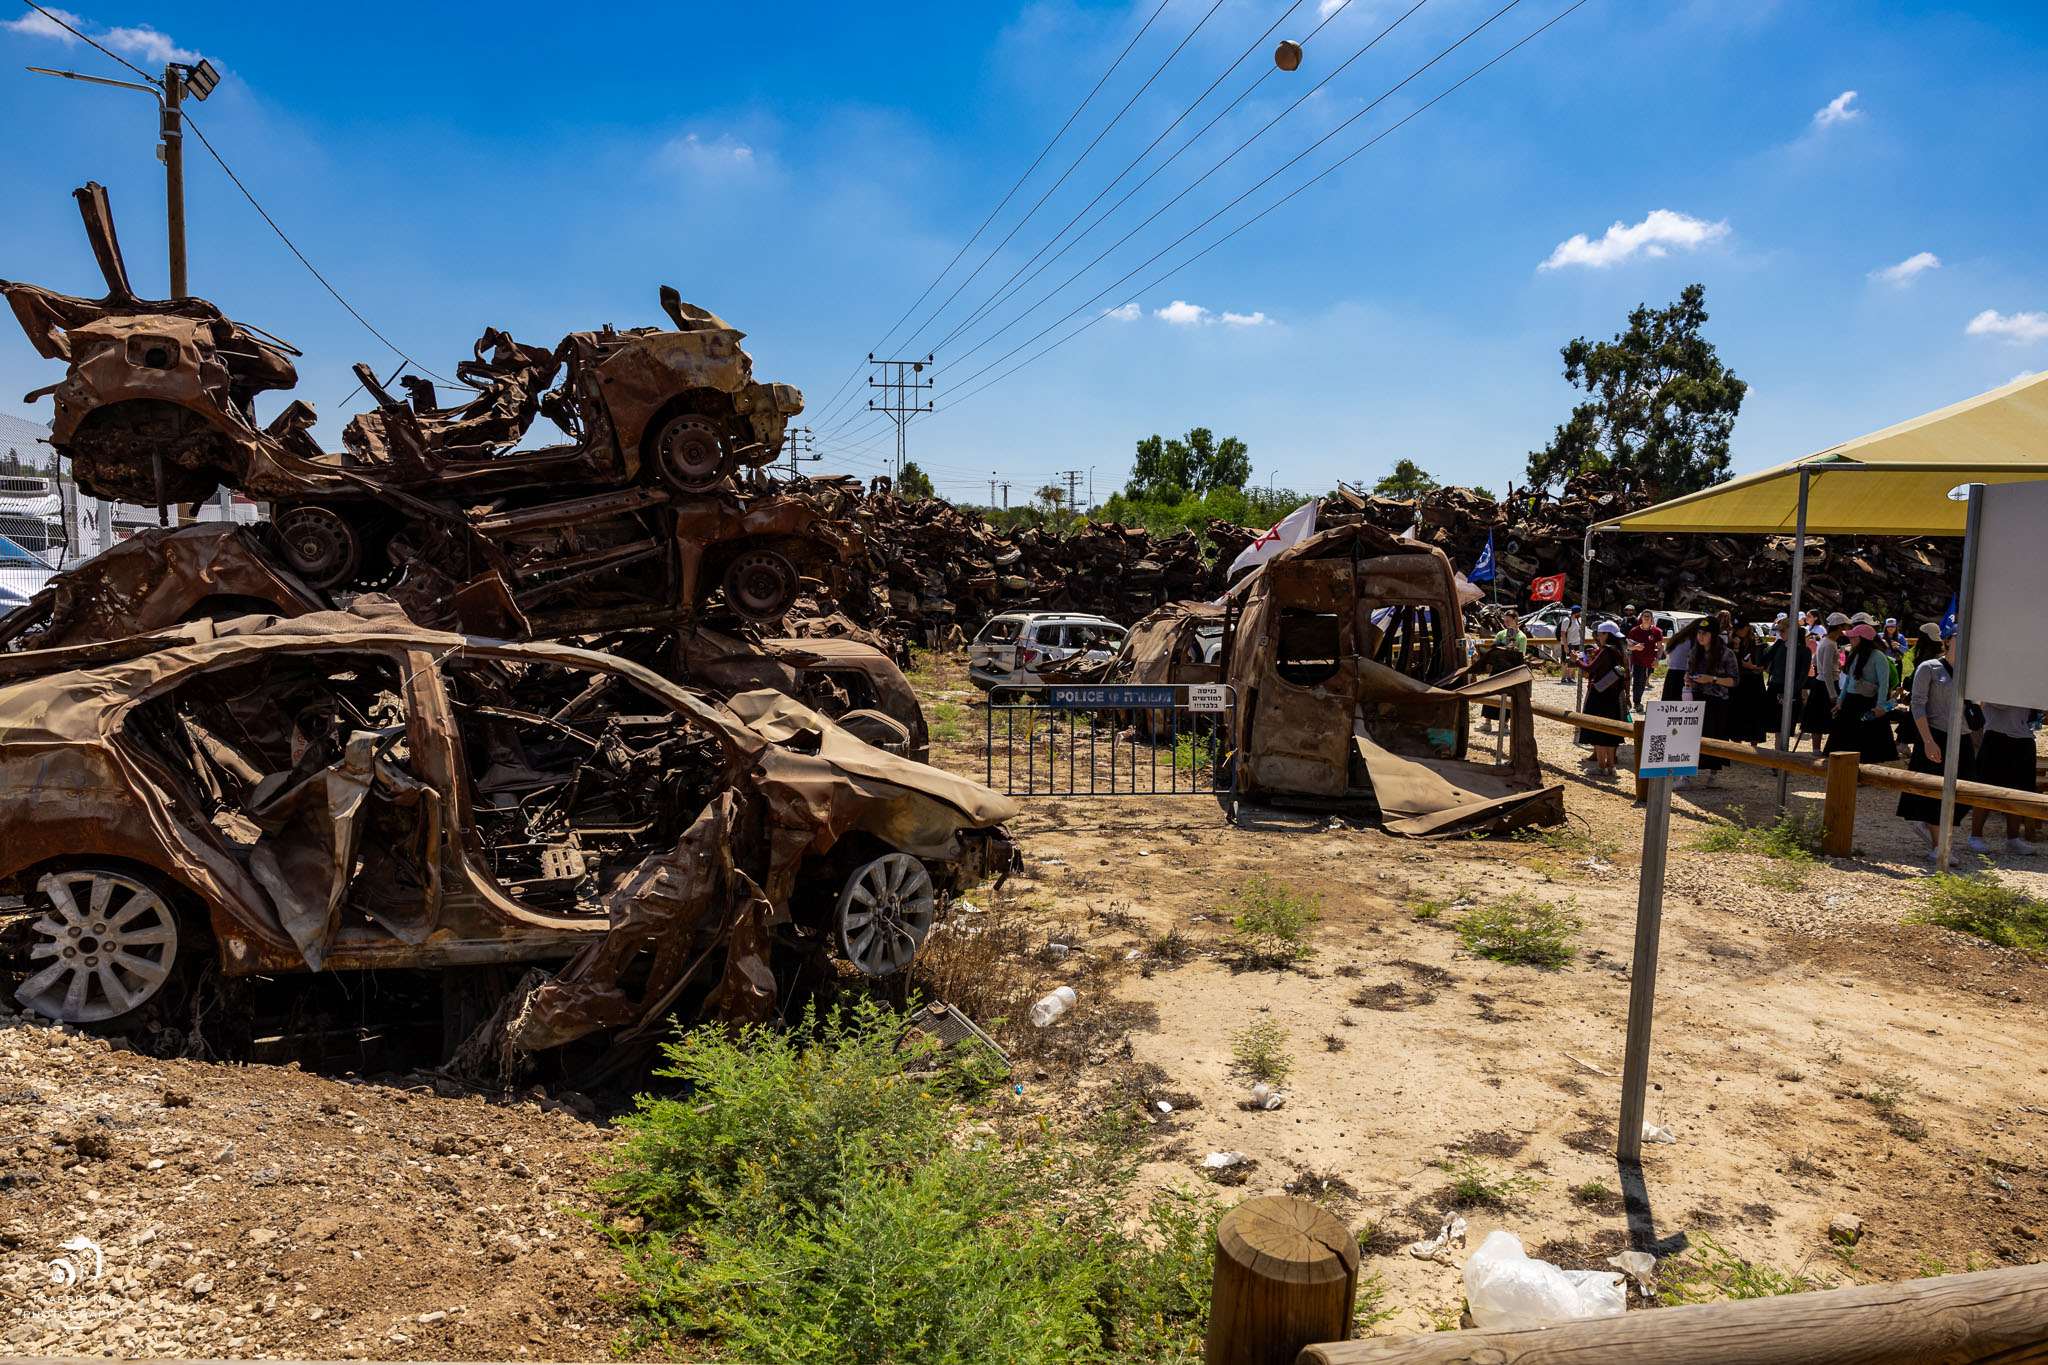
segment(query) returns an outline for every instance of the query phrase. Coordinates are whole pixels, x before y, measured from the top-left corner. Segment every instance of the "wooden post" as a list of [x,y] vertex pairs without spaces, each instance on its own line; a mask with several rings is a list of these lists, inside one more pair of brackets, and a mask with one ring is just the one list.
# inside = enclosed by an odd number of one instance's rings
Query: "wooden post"
[[1302,1352],[1299,1365],[1631,1365],[1649,1360],[1668,1365],[1916,1365],[2017,1365],[2048,1360],[2048,1267],[2039,1265],[1767,1298],[1656,1309],[1535,1329],[1431,1333],[1312,1345]]
[[1646,719],[1639,717],[1634,721],[1632,734],[1633,756],[1632,766],[1636,771],[1634,782],[1633,800],[1639,804],[1646,799],[1649,784],[1640,774],[1642,760]]
[[1247,1201],[1227,1213],[1218,1226],[1210,1318],[1205,1343],[1204,1365],[1291,1365],[1300,1351],[1311,1343],[1349,1339],[1360,1255],[1355,1236],[1332,1213],[1302,1199],[1271,1195]]
[[1848,857],[1853,851],[1860,764],[1860,754],[1852,750],[1826,754],[1823,854],[1832,857]]

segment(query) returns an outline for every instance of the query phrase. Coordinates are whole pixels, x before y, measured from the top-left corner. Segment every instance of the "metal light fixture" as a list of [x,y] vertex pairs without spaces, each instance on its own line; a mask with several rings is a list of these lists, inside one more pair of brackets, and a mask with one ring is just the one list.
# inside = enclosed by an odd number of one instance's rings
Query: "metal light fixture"
[[197,100],[204,101],[219,84],[220,74],[210,61],[203,59],[195,66],[183,66],[183,79],[188,92]]
[[1293,40],[1283,40],[1275,50],[1274,58],[1276,66],[1282,71],[1291,72],[1299,69],[1303,56],[1303,49],[1300,43]]

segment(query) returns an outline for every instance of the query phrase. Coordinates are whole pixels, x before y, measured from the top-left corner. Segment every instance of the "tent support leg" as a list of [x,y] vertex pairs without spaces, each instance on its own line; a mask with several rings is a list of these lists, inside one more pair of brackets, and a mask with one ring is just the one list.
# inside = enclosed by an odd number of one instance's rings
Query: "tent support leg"
[[[1585,628],[1590,629],[1593,623],[1590,595],[1590,583],[1593,559],[1593,538],[1596,528],[1589,527],[1585,533],[1582,557],[1582,585],[1579,604],[1582,610]],[[1576,697],[1574,709],[1584,710],[1586,680],[1583,668],[1576,671]],[[1562,626],[1559,633],[1560,655],[1564,652]]]
[[[1799,652],[1805,640],[1800,620],[1807,532],[1807,519],[1811,473],[1802,469],[1800,477],[1787,625],[1780,642],[1786,651],[1784,671],[1785,693],[1782,699],[1777,748],[1781,751],[1790,750],[1795,698],[1803,694],[1805,687],[1803,672],[1798,666]],[[1780,816],[1784,815],[1788,802],[1789,771],[1781,769],[1777,777],[1777,805]]]
[[1954,658],[1943,757],[1943,785],[1936,866],[1938,872],[1947,873],[1951,867],[1954,815],[1961,746],[1965,741],[1964,721],[1973,596],[1976,581],[1981,514],[1985,485],[1973,482],[1969,487],[1965,536],[1954,638]]

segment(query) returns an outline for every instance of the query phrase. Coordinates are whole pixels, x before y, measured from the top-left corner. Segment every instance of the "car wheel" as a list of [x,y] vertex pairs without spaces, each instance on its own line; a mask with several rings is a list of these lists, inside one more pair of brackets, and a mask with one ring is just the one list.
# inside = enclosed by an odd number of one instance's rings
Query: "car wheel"
[[15,993],[18,1001],[42,1015],[69,1023],[100,1023],[134,1012],[155,997],[169,979],[178,957],[179,931],[169,892],[149,879],[124,870],[88,865],[47,874],[38,881],[32,907],[42,911],[30,926],[29,973]]
[[795,602],[800,590],[800,580],[797,570],[787,557],[774,550],[759,549],[743,553],[734,560],[725,573],[724,582],[727,604],[737,613],[755,621],[772,622],[783,616]]
[[679,491],[700,492],[710,489],[733,472],[735,464],[714,424],[702,415],[684,412],[672,418],[660,429],[654,443],[654,455],[657,471],[664,480]]
[[308,505],[286,509],[273,521],[273,534],[288,566],[311,586],[325,591],[352,580],[361,561],[361,539],[347,519],[332,508]]
[[893,975],[908,965],[928,934],[936,914],[936,895],[930,875],[919,860],[901,852],[887,854],[858,868],[849,879],[838,900],[835,918],[836,937],[842,954],[865,975],[879,977]]

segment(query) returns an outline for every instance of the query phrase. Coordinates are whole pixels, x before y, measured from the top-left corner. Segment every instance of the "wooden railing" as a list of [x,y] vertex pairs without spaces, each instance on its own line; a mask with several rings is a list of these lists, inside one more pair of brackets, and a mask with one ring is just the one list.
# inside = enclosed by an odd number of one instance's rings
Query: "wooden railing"
[[[1863,786],[1940,798],[1942,785],[1940,777],[1896,768],[1862,765],[1858,754],[1851,752],[1812,756],[1708,738],[1701,743],[1704,754],[1734,762],[1800,774],[1822,780],[1825,784],[1823,853],[1829,856],[1849,856],[1853,849],[1858,787]],[[2017,816],[2034,821],[2048,820],[2048,795],[2032,794],[1972,781],[1957,782],[1957,805]],[[1559,722],[1633,741],[1627,764],[1633,768],[1640,746],[1642,722],[1631,723],[1532,701],[1532,714]]]
[[1302,1200],[1272,1195],[1247,1201],[1225,1216],[1218,1228],[1211,1316],[1205,1342],[1205,1365],[1650,1365],[2013,1365],[2048,1361],[2048,1266],[2040,1265],[1761,1299],[1664,1308],[1535,1329],[1461,1331],[1349,1340],[1360,1258],[1353,1234],[1328,1211]]

